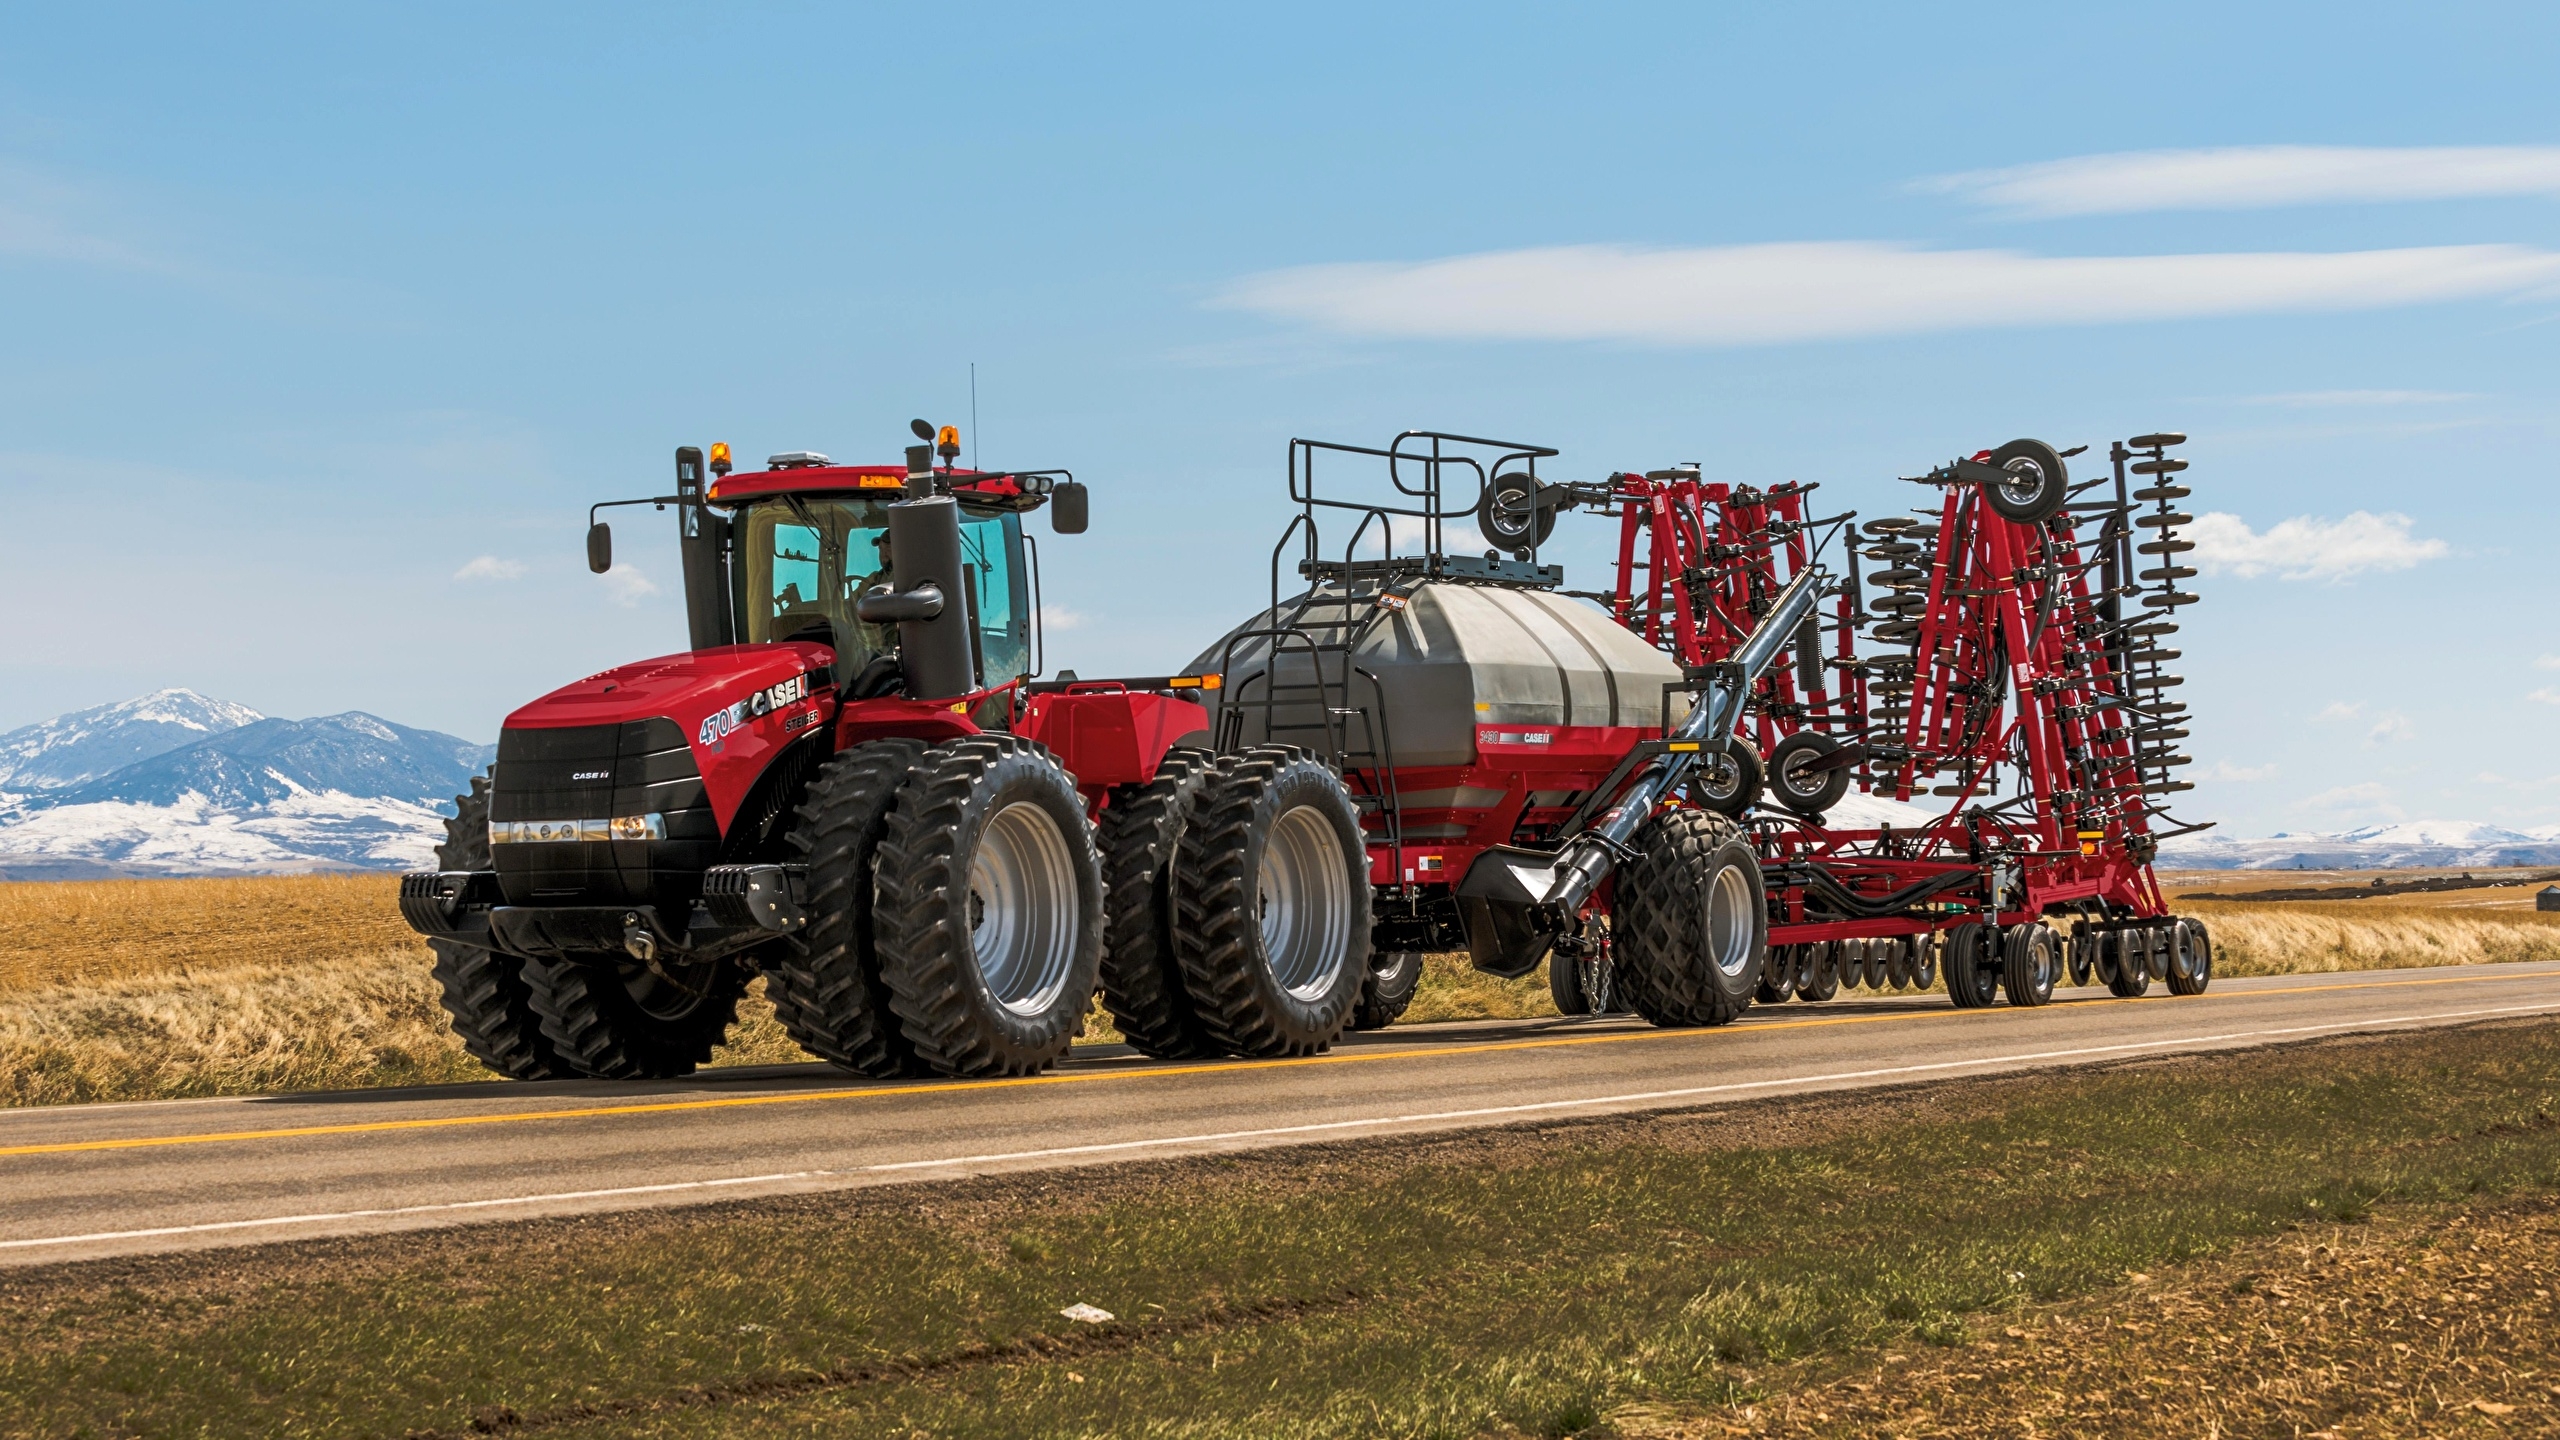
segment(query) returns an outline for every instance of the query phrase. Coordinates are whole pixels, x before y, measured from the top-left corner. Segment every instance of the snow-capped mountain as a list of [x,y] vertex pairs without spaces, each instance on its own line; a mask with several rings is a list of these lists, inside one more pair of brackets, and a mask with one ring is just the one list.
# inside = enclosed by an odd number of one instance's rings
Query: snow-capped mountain
[[2165,842],[2158,863],[2165,869],[2314,869],[2481,868],[2560,865],[2560,825],[2517,830],[2471,821],[2419,820],[2331,833],[2284,834],[2254,839],[2229,838],[2210,832]]
[[0,799],[0,876],[30,878],[106,874],[167,874],[355,868],[410,868],[430,863],[453,800],[488,763],[495,750],[451,736],[402,726],[359,712],[289,722],[183,691],[165,691],[26,728],[0,740],[38,737],[27,753],[53,762],[46,774],[73,774],[81,765],[65,757],[82,745],[93,746],[118,726],[131,732],[124,742],[140,748],[159,726],[197,724],[190,736],[97,774]]
[[0,792],[31,793],[77,786],[133,764],[264,719],[258,711],[174,687],[113,704],[77,711],[0,735]]
[[299,721],[264,719],[124,767],[100,779],[41,797],[52,807],[112,801],[169,806],[192,794],[218,809],[234,810],[274,803],[297,795],[332,791],[365,798],[389,798],[429,806],[449,803],[489,761],[495,750],[447,735],[400,726],[359,711]]

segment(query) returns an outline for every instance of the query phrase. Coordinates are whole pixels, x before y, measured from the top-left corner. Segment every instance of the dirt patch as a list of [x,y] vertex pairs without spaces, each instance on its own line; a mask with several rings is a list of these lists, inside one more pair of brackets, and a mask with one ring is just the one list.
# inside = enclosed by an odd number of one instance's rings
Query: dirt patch
[[1594,1432],[1644,1440],[1737,1435],[1796,1437],[1876,1436],[1931,1437],[2278,1435],[2331,1439],[2560,1432],[2560,1204],[2541,1198],[2490,1208],[2375,1213],[2354,1223],[2317,1225],[2154,1276],[2136,1275],[2115,1291],[2012,1320],[1950,1350],[1884,1355],[1840,1378],[1701,1416],[1633,1406]]

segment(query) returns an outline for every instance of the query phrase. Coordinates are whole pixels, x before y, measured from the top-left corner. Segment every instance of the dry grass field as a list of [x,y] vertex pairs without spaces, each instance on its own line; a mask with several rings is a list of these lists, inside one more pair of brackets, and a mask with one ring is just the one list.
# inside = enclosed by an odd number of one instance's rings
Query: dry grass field
[[[311,876],[0,884],[0,1106],[487,1080],[446,1029],[424,947],[397,919],[389,876]],[[2212,925],[2221,972],[2236,975],[2560,958],[2560,915],[2536,915],[2529,890],[2505,888],[2362,900],[2255,904],[2206,899],[2175,902]],[[1543,974],[1505,983],[1472,972],[1459,956],[1432,956],[1408,1019],[1519,1018],[1551,1013]],[[804,1060],[754,989],[717,1064],[791,1063]],[[2357,882],[2356,875],[2165,875],[2167,893]],[[1116,1040],[1098,1014],[1089,1039]]]

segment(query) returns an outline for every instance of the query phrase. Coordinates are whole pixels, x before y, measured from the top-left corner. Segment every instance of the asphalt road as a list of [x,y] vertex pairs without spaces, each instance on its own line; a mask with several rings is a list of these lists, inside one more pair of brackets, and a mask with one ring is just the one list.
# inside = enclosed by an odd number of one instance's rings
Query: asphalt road
[[675,1082],[493,1084],[0,1112],[0,1264],[15,1265],[650,1206],[1520,1122],[1539,1118],[1695,1107],[1769,1095],[1869,1087],[2560,1011],[2560,965],[2536,964],[2219,981],[2203,997],[2118,1000],[2097,989],[2066,991],[2048,1008],[1957,1011],[1938,993],[1756,1008],[1730,1028],[1666,1032],[1632,1020],[1485,1022],[1396,1027],[1307,1060],[1169,1064],[1103,1046],[1042,1077],[986,1081],[860,1082],[821,1066],[717,1070]]

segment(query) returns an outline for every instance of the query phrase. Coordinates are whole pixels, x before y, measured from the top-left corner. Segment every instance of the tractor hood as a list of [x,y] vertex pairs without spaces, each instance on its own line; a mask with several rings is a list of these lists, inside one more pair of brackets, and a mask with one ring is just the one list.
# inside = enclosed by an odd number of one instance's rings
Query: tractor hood
[[836,709],[831,648],[809,642],[714,647],[637,662],[595,674],[544,696],[510,714],[503,724],[508,732],[553,731],[665,721],[690,747],[711,807],[723,829],[779,750],[829,721]]

